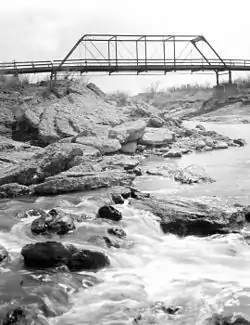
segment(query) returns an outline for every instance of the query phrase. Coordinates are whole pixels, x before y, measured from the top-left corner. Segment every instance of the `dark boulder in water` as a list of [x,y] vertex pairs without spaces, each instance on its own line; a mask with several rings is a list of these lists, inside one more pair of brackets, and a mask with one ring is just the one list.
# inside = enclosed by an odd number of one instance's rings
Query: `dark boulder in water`
[[41,216],[33,221],[31,225],[31,229],[32,233],[37,234],[55,233],[59,235],[62,235],[67,233],[70,231],[75,229],[74,219],[71,215],[55,209],[51,209],[48,213],[44,212]]
[[8,312],[2,321],[1,325],[48,325],[48,322],[43,318],[39,316],[34,312],[31,312],[21,307],[18,307]]
[[243,317],[238,315],[232,316],[224,316],[216,314],[211,317],[205,320],[205,325],[250,325],[250,321],[247,320]]
[[237,139],[234,139],[233,142],[241,147],[241,146],[245,146],[246,145],[246,141],[243,139],[239,139],[241,138]]
[[239,232],[243,228],[245,221],[246,213],[243,208],[237,208],[223,204],[223,202],[218,202],[214,199],[206,203],[205,198],[195,200],[187,198],[170,197],[165,199],[158,199],[153,197],[147,198],[142,196],[137,200],[132,200],[131,204],[136,207],[141,209],[148,210],[160,218],[161,227],[164,233],[170,233],[182,236],[192,235],[203,236],[207,236],[217,234],[223,234],[235,232]]
[[115,186],[117,187],[113,187],[109,193],[114,204],[123,204],[125,200],[126,199],[130,197],[131,193],[131,192],[130,188]]
[[117,240],[111,239],[110,237],[106,236],[103,237],[103,238],[108,248],[109,247],[120,248],[121,246],[120,242]]
[[110,265],[109,259],[106,255],[102,253],[78,248],[72,245],[64,245],[61,243],[54,241],[49,241],[45,242],[40,242],[32,244],[29,244],[23,247],[21,253],[24,259],[24,263],[26,267],[31,268],[37,269],[52,268],[63,265],[67,266],[69,270],[73,271],[90,270],[96,271],[102,268]]
[[3,260],[7,259],[8,255],[8,253],[6,249],[1,245],[0,246],[0,262],[5,261]]
[[98,218],[110,220],[115,221],[120,221],[122,219],[122,215],[120,211],[119,211],[115,208],[114,207],[109,205],[104,205],[106,206],[101,207],[98,212],[97,217]]
[[119,228],[118,228],[112,227],[114,228],[110,228],[106,231],[111,235],[113,235],[119,238],[124,238],[126,237],[126,233],[123,229]]

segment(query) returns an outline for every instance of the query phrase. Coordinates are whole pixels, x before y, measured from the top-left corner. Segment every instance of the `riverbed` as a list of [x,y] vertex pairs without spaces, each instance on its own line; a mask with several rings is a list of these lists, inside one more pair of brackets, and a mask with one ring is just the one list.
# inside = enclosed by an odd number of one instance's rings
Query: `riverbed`
[[[168,305],[181,306],[181,313],[175,318],[169,319],[167,324],[192,325],[204,324],[204,320],[216,312],[222,312],[225,316],[240,311],[250,321],[250,247],[240,234],[199,238],[191,236],[184,238],[163,234],[155,216],[147,212],[136,210],[127,203],[116,207],[124,214],[120,225],[128,233],[128,240],[134,244],[127,248],[116,249],[100,248],[110,257],[111,267],[92,274],[100,280],[99,284],[71,295],[70,299],[73,306],[69,311],[60,316],[48,319],[51,325],[131,325],[140,308],[160,300]],[[151,176],[138,178],[135,185],[140,189],[159,195],[173,195],[193,197],[218,197],[235,203],[250,204],[250,145],[204,153],[193,153],[171,162],[183,168],[193,164],[201,165],[216,182],[211,184],[180,185],[161,177]],[[8,200],[0,202],[0,223],[1,229],[0,242],[10,253],[12,260],[19,259],[20,247],[37,240],[29,231],[30,219],[17,221],[16,215],[20,211],[37,207],[48,209],[59,206],[70,212],[86,212],[91,215],[95,212],[94,201],[90,203],[85,192],[53,197],[39,198],[35,200]],[[250,128],[248,124],[231,125],[203,123],[207,128],[235,138],[244,138],[250,144]],[[90,249],[95,246],[85,242],[86,226],[81,224],[74,235],[64,236],[61,240],[68,243],[73,243]],[[144,162],[155,166],[163,162],[160,158]],[[158,317],[154,324],[166,324],[164,318]],[[99,231],[93,223],[86,231]],[[15,288],[9,290],[10,300]],[[140,321],[139,325],[148,324]]]

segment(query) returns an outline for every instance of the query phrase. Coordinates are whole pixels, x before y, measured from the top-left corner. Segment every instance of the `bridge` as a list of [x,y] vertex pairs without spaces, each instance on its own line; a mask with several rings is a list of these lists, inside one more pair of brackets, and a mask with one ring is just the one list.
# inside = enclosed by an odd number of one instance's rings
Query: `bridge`
[[219,84],[219,74],[228,73],[229,79],[229,83],[232,83],[232,71],[250,71],[250,60],[234,59],[225,59],[221,57],[211,44],[207,41],[205,37],[200,35],[122,35],[100,34],[86,34],[81,37],[64,58],[50,61],[26,61],[0,62],[0,75],[14,75],[40,73],[50,73],[52,77],[56,77],[59,72],[69,72],[89,73],[104,72],[110,75],[114,73],[133,73],[138,74],[145,73],[160,72],[165,74],[169,72],[188,71],[192,72],[205,71],[216,73],[217,85]]

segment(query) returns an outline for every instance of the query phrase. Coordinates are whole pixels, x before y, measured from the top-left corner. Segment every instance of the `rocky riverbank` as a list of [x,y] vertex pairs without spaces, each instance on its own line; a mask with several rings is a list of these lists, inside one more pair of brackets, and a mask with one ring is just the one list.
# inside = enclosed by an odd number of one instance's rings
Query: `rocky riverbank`
[[[240,139],[233,139],[207,130],[199,124],[193,129],[186,128],[180,119],[172,118],[166,110],[160,111],[142,101],[122,107],[118,107],[108,101],[101,91],[92,84],[83,86],[75,85],[66,81],[59,82],[56,88],[47,89],[44,85],[35,87],[37,98],[20,93],[18,99],[21,103],[18,114],[12,116],[14,120],[11,125],[12,137],[25,142],[16,141],[8,137],[0,136],[0,196],[4,198],[30,194],[35,195],[56,194],[65,192],[89,190],[117,185],[132,185],[133,179],[144,172],[140,167],[140,161],[149,156],[156,155],[167,159],[180,157],[193,151],[206,151],[226,149],[231,146],[242,146],[246,143]],[[179,177],[174,176],[174,179],[187,183],[197,182],[191,176],[178,172]],[[14,114],[7,105],[3,110],[3,105],[12,103],[6,93],[2,100],[0,109],[7,112]],[[1,121],[8,127],[10,120],[6,118]],[[12,100],[14,95],[10,93]]]
[[[199,124],[193,129],[185,127],[181,119],[171,117],[168,110],[159,110],[141,101],[122,107],[118,107],[107,99],[104,93],[92,84],[82,86],[68,82],[60,82],[51,88],[44,84],[17,92],[1,93],[0,101],[2,114],[0,144],[0,199],[4,202],[11,198],[49,196],[80,191],[88,197],[98,189],[104,189],[101,193],[82,204],[80,211],[71,212],[65,207],[54,206],[50,209],[29,209],[19,212],[15,217],[17,222],[25,224],[25,231],[30,241],[23,246],[13,259],[4,247],[0,247],[0,260],[2,273],[0,273],[1,297],[0,318],[5,325],[37,324],[47,325],[50,318],[62,315],[72,308],[70,296],[78,292],[101,284],[96,272],[113,267],[112,252],[118,250],[130,250],[136,245],[131,232],[124,229],[124,216],[120,208],[127,205],[136,211],[148,213],[156,220],[156,224],[163,233],[176,235],[183,238],[189,236],[205,237],[214,235],[241,234],[243,228],[250,220],[249,206],[233,206],[217,198],[189,199],[178,197],[161,198],[136,190],[133,183],[136,178],[145,175],[159,175],[183,184],[216,181],[198,169],[185,169],[170,164],[190,152],[204,152],[216,150],[226,150],[230,147],[240,147],[245,145],[244,139],[232,139],[213,131],[209,131]],[[172,306],[154,301],[152,305],[128,310],[127,316],[135,324],[140,325],[153,320],[158,324],[162,320],[166,321],[181,317],[184,312],[181,306]],[[228,318],[219,315],[211,316],[207,324],[239,324],[238,319]],[[160,156],[164,161],[161,166],[153,169],[141,164],[145,159],[154,156]],[[71,244],[66,240],[79,236],[83,245]],[[11,296],[5,293],[9,285],[12,289]]]

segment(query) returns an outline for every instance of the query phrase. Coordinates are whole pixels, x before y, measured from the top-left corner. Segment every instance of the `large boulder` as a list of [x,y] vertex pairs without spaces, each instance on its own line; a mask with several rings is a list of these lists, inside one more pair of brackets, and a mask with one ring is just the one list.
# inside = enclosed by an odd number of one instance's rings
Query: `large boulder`
[[76,137],[75,142],[78,143],[92,147],[96,148],[97,149],[103,154],[113,153],[116,152],[121,149],[121,145],[119,141],[116,139],[112,139],[104,137],[92,137],[78,136],[80,137]]
[[40,234],[44,234],[55,233],[59,235],[62,235],[67,233],[75,229],[74,219],[71,215],[66,213],[61,210],[57,210],[53,209],[48,212],[49,213],[44,212],[43,215],[33,221],[31,225],[31,229],[32,233],[39,235]]
[[1,185],[0,188],[0,198],[14,198],[20,196],[28,195],[32,193],[31,189],[29,187],[15,183],[8,183],[10,184]]
[[196,200],[187,198],[169,197],[166,199],[158,199],[153,197],[147,198],[141,196],[139,200],[132,200],[131,202],[135,207],[151,211],[151,212],[159,217],[162,230],[166,233],[172,233],[181,236],[193,235],[204,236],[219,234],[223,234],[240,231],[244,226],[246,212],[242,209],[238,209],[224,203],[224,202],[212,200],[208,198],[206,202],[204,197],[200,200],[196,199]]
[[26,309],[22,307],[18,307],[9,311],[8,311],[2,320],[2,325],[35,325],[33,324],[40,325],[47,325],[49,324],[44,318],[39,315],[34,311],[30,312],[32,311]]
[[[93,91],[93,86],[87,88],[82,85],[76,89],[76,85],[74,85],[75,89],[73,89],[73,85],[64,81],[62,85],[58,82],[50,89],[45,90],[55,93],[57,98],[51,98],[50,101],[44,101],[38,104],[29,105],[24,113],[23,124],[25,127],[29,127],[36,131],[36,136],[40,143],[47,144],[57,141],[62,138],[76,136],[86,130],[90,132],[94,130],[96,125],[116,125],[122,123],[124,120],[124,116],[122,111],[117,109],[117,107],[106,102],[102,96]],[[60,85],[62,89],[58,89]]]
[[136,121],[130,122],[126,122],[122,124],[116,126],[110,130],[109,134],[109,138],[117,139],[119,140],[121,144],[129,143],[130,142],[134,142],[142,138],[144,131],[146,127],[146,122],[143,120],[138,120]]
[[119,211],[115,208],[114,207],[109,205],[105,205],[99,209],[97,214],[97,218],[110,220],[115,221],[120,221],[122,219],[122,215],[120,211]]
[[47,242],[38,242],[33,244],[29,244],[23,247],[21,253],[24,259],[24,263],[26,267],[38,269],[51,268],[63,265],[67,266],[71,271],[91,270],[96,271],[102,268],[110,265],[108,257],[102,253],[78,248],[72,245],[64,245],[61,243],[53,241],[49,241]]
[[36,155],[40,153],[40,154],[44,152],[44,149],[39,147],[29,145],[29,144],[16,141],[13,140],[2,136],[0,136],[0,169],[5,168],[10,168],[16,165],[23,164],[21,163],[27,162],[31,159]]
[[150,146],[158,146],[170,144],[173,142],[173,132],[169,131],[169,129],[165,128],[157,128],[147,127],[143,136],[139,141],[140,144]]
[[133,174],[129,174],[125,172],[118,170],[113,170],[109,171],[101,172],[93,174],[84,174],[80,172],[72,174],[65,175],[64,173],[51,177],[47,178],[43,183],[38,184],[34,186],[34,193],[39,195],[50,194],[55,194],[71,192],[76,191],[87,191],[100,188],[105,188],[113,186],[126,186],[131,184],[135,177]]
[[45,151],[34,156],[28,161],[24,162],[19,165],[15,166],[11,168],[5,169],[0,170],[0,185],[12,183],[18,183],[22,185],[29,185],[38,183],[43,181],[47,177],[52,176],[61,172],[68,169],[72,160],[77,156],[83,156],[84,154],[85,147],[82,148],[80,144],[68,143],[57,143],[48,146]]

